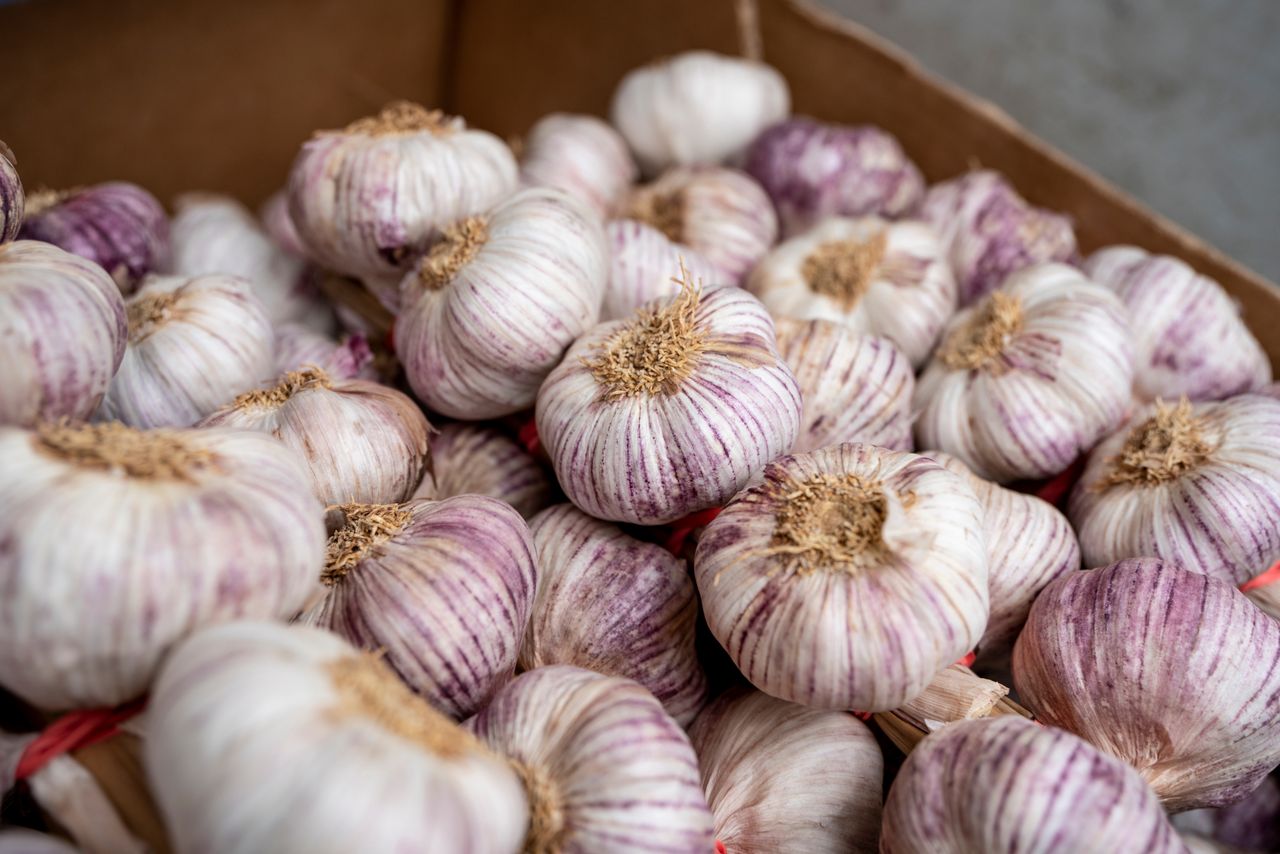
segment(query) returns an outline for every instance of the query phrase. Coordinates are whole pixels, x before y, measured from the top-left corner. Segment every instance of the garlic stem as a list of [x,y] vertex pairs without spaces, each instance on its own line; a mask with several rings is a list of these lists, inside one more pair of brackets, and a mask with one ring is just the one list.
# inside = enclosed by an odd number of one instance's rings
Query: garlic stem
[[969,668],[959,664],[953,664],[941,672],[920,695],[897,709],[875,714],[874,719],[891,741],[905,753],[909,753],[926,736],[952,722],[1009,714],[1031,717],[1030,713],[1008,698],[1009,688],[999,683],[979,677]]

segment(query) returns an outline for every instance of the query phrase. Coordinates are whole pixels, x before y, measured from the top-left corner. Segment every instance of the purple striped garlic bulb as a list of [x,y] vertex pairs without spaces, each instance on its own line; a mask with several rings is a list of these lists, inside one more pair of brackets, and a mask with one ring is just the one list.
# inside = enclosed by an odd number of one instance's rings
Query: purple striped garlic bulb
[[658,545],[635,540],[611,524],[594,519],[568,504],[559,504],[540,513],[529,523],[538,555],[540,574],[537,595],[519,660],[522,670],[557,664],[573,665],[608,675],[632,679],[653,694],[677,723],[687,727],[702,706],[706,696],[707,684],[694,647],[698,609],[696,591],[683,562]]
[[444,239],[429,252],[401,286],[405,305],[397,320],[395,346],[415,393],[430,409],[458,419],[475,420],[511,414],[531,406],[544,379],[559,362],[566,348],[597,321],[607,276],[607,249],[601,223],[570,197],[556,190],[530,189],[517,193],[486,215],[470,217],[447,228]]
[[96,411],[123,357],[127,332],[125,306],[116,286],[98,265],[49,245],[31,240],[0,244],[0,361],[5,379],[0,384],[0,423],[30,427],[39,421],[83,420]]
[[815,708],[874,712],[895,709],[921,693],[939,672],[972,649],[984,632],[988,609],[988,574],[981,506],[964,480],[928,458],[869,445],[846,444],[782,458],[765,468],[763,483],[742,491],[702,533],[695,553],[695,574],[708,627],[747,679],[767,694]]
[[791,448],[797,437],[802,402],[795,378],[777,353],[773,323],[763,306],[751,295],[733,286],[702,290],[684,275],[681,294],[668,302],[654,300],[628,320],[603,323],[578,339],[538,392],[536,412],[537,431],[567,497],[582,510],[600,519],[649,525],[662,524],[727,501],[761,471],[768,462]]
[[1235,585],[1245,584],[1280,558],[1280,402],[1258,395],[1245,395],[1216,403],[1158,404],[1137,414],[1130,423],[1095,447],[1071,496],[1068,513],[1078,533],[1086,566],[1099,566],[1129,557],[1154,556]]
[[200,627],[238,617],[288,619],[295,614],[318,587],[314,570],[322,561],[324,542],[321,505],[310,493],[301,459],[271,438],[246,431],[217,430],[141,431],[113,423],[96,425],[42,425],[35,431],[0,428],[0,457],[6,461],[0,503],[6,509],[0,527],[0,577],[5,579],[5,595],[0,598],[0,684],[39,708],[53,710],[118,704],[145,693],[156,667],[174,643]]
[[755,691],[738,690],[722,696],[700,714],[688,731],[698,757],[704,789],[715,820],[715,837],[732,854],[839,854],[876,851],[881,824],[883,759],[875,738],[866,725],[847,712],[814,710],[786,702]]
[[960,304],[966,307],[999,287],[1009,275],[1027,267],[1046,262],[1067,262],[1076,257],[1076,240],[1070,220],[1065,216],[1033,206],[1024,200],[1002,175],[993,171],[975,171],[929,187],[918,213],[938,230],[958,283]]
[[600,852],[605,851],[708,852],[713,849],[712,818],[701,788],[697,760],[686,734],[650,693],[633,681],[558,664],[523,673],[497,693],[491,704],[466,724],[481,741],[508,758],[524,783],[531,818],[523,849],[527,852]]
[[176,852],[274,852],[278,854],[314,854],[318,852],[464,852],[506,854],[517,851],[530,815],[516,773],[475,738],[411,693],[376,655],[360,652],[331,634],[313,628],[242,621],[203,631],[180,646],[166,663],[149,702],[144,753],[146,771]]
[[593,116],[553,112],[543,117],[532,127],[524,141],[520,164],[522,182],[527,186],[546,187],[560,190],[578,199],[603,219],[607,219],[617,208],[638,176],[637,169],[624,139],[607,123]]
[[670,241],[691,247],[722,272],[726,284],[740,284],[777,240],[777,219],[771,202],[761,187],[745,173],[732,169],[713,167],[669,169],[653,182],[640,186],[633,192],[625,216],[650,225],[662,232]]
[[917,446],[952,453],[982,478],[1003,482],[1052,476],[1066,468],[1080,455],[1124,421],[1129,405],[1133,363],[1132,346],[1124,306],[1109,290],[1093,284],[1073,268],[1058,264],[1044,264],[1014,273],[999,290],[956,315],[945,329],[939,347],[917,382],[915,396]]
[[1263,613],[1232,585],[1154,558],[1134,558],[1091,571],[1068,573],[1049,585],[1036,600],[1014,650],[1014,678],[1022,699],[1043,723],[1067,729],[1137,768],[1170,812],[1228,804],[1244,797],[1280,762],[1280,624]]
[[693,278],[706,284],[719,284],[727,281],[727,277],[700,253],[690,247],[673,242],[660,230],[646,223],[630,219],[611,221],[606,227],[606,236],[610,246],[610,266],[601,315],[601,320],[615,320],[629,317],[642,305],[652,300],[677,295],[680,290],[678,274],[681,263]]
[[270,238],[277,246],[295,257],[303,259],[307,258],[307,249],[293,224],[289,211],[289,198],[287,188],[273,193],[260,207],[258,214],[262,227]]
[[453,422],[442,427],[430,437],[431,471],[423,480],[414,497],[439,499],[468,494],[488,496],[508,503],[527,520],[552,503],[552,485],[541,464],[516,442],[497,429],[482,425]]
[[1140,851],[1149,854],[1186,854],[1183,846],[1155,796],[1131,768],[1062,730],[1039,726],[1015,715],[955,723],[926,738],[911,752],[892,785],[885,804],[880,850],[884,854],[971,854],[1093,854],[1104,851]]
[[123,359],[103,401],[100,417],[138,427],[190,426],[274,375],[274,334],[263,306],[245,280],[220,274],[192,277],[152,277],[126,302],[128,341]]
[[311,258],[339,272],[361,277],[400,273],[451,223],[489,210],[517,189],[516,160],[504,142],[488,132],[466,128],[465,121],[403,101],[390,104],[377,115],[357,120],[341,130],[319,131],[303,146],[293,164],[288,187],[290,217]]
[[850,126],[826,123],[803,117],[795,117],[774,125],[756,137],[747,154],[744,168],[765,188],[777,209],[785,236],[797,235],[829,217],[861,217],[870,215],[894,219],[912,213],[924,195],[924,178],[893,135],[875,126]]
[[126,182],[112,182],[64,192],[46,191],[27,195],[20,237],[49,243],[94,262],[106,270],[124,295],[130,295],[148,274],[165,270],[170,258],[169,220],[162,205],[142,187]]
[[339,342],[299,324],[280,324],[274,329],[275,374],[279,376],[309,367],[318,367],[332,378],[341,380],[354,379],[375,380],[379,378],[374,355],[364,335],[358,334],[344,335]]
[[888,339],[908,357],[913,368],[921,366],[929,356],[938,337],[956,307],[956,287],[939,241],[930,226],[916,222],[890,223],[877,217],[857,219],[827,219],[810,231],[779,244],[756,268],[746,285],[775,316],[829,320]]
[[0,244],[16,239],[24,218],[25,202],[24,188],[16,167],[16,158],[6,144],[0,139]]

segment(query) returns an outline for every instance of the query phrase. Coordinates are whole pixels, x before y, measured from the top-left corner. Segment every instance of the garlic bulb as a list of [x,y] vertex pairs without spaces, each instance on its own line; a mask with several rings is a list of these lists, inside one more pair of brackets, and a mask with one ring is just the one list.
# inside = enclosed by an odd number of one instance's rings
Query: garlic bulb
[[381,503],[404,501],[414,493],[430,465],[428,437],[431,428],[421,410],[409,397],[392,388],[364,380],[335,380],[321,369],[312,367],[285,374],[275,386],[246,392],[202,421],[201,426],[233,427],[267,433],[299,453],[306,461],[311,489],[324,504]]
[[790,109],[790,93],[785,79],[773,68],[761,62],[704,51],[690,51],[631,70],[621,81],[614,93],[609,115],[635,153],[642,167],[651,175],[671,165],[717,164],[738,156],[764,128],[786,117]]
[[1079,537],[1086,565],[1096,566],[1135,556],[1153,556],[1240,586],[1280,559],[1280,446],[1280,402],[1258,395],[1245,395],[1217,403],[1158,404],[1136,415],[1128,425],[1095,447],[1072,494],[1068,511]]
[[309,627],[237,622],[200,633],[179,647],[166,663],[150,699],[145,755],[147,771],[177,854],[197,852],[315,854],[361,851],[376,854],[407,851],[506,854],[517,850],[529,817],[516,773],[475,739],[409,692],[376,656],[358,652],[335,636]]
[[96,263],[107,271],[125,296],[132,293],[146,275],[165,268],[169,261],[170,247],[169,219],[160,203],[142,187],[124,182],[113,182],[65,192],[45,191],[27,196],[20,237],[50,243]]
[[290,219],[308,250],[307,254],[332,269],[355,276],[386,275],[400,271],[450,223],[485,212],[516,189],[517,169],[512,153],[501,140],[487,132],[466,128],[464,121],[405,101],[387,105],[378,115],[361,119],[340,130],[319,131],[303,146],[293,165],[288,185]]
[[568,504],[560,504],[537,515],[530,523],[541,573],[533,612],[519,660],[523,670],[554,664],[569,664],[606,674],[632,679],[650,691],[678,723],[687,727],[702,706],[706,693],[706,681],[694,647],[698,600],[684,563],[657,545],[632,539],[615,526],[590,517]]
[[5,377],[0,386],[0,424],[31,426],[41,420],[86,419],[97,409],[124,355],[127,330],[124,304],[114,283],[98,265],[55,247],[32,240],[0,244],[0,361]]
[[574,852],[633,851],[706,852],[712,850],[712,818],[701,790],[696,757],[685,734],[647,691],[630,680],[606,676],[569,666],[549,666],[523,673],[501,690],[490,705],[466,724],[473,733],[512,762],[525,785],[531,819],[524,852]]
[[981,477],[998,481],[1047,477],[1060,472],[1122,422],[1128,409],[1133,362],[1130,334],[1123,306],[1111,292],[1092,283],[1066,265],[1045,264],[1014,273],[999,290],[956,315],[945,329],[940,346],[917,381],[915,396],[917,446],[937,449],[955,455]]
[[698,541],[695,574],[708,627],[746,677],[767,694],[817,708],[880,711],[898,707],[922,692],[938,672],[970,650],[982,635],[988,617],[987,568],[981,506],[964,480],[928,458],[866,445],[846,444],[780,459],[765,468],[763,483],[743,491],[710,523]]
[[0,457],[6,461],[6,475],[0,483],[0,506],[6,508],[0,523],[0,577],[5,578],[5,595],[0,598],[0,683],[39,708],[52,710],[119,703],[145,692],[155,668],[172,644],[201,626],[241,616],[289,618],[317,587],[314,571],[321,561],[324,540],[321,507],[308,490],[301,459],[269,437],[238,430],[138,431],[116,424],[70,426],[43,425],[34,432],[0,428]]
[[913,368],[926,361],[944,325],[956,309],[956,288],[940,244],[931,227],[917,222],[889,223],[874,216],[860,219],[828,219],[806,233],[782,243],[761,262],[745,285],[777,316],[829,320],[888,339],[908,357]]
[[1237,850],[1262,852],[1280,850],[1280,783],[1275,776],[1269,776],[1251,793],[1242,800],[1220,808],[1188,811],[1173,816],[1172,823],[1181,832],[1194,834],[1203,839],[1218,843],[1212,850]]
[[557,189],[577,198],[602,218],[607,218],[617,207],[637,177],[637,169],[624,140],[609,124],[593,116],[559,113],[551,113],[540,119],[525,138],[520,164],[522,181],[527,185]]
[[492,427],[455,422],[446,425],[430,437],[431,463],[432,474],[425,477],[414,498],[443,498],[467,494],[485,495],[506,502],[527,519],[549,505],[552,499],[552,485],[541,465],[516,442]]
[[445,238],[430,251],[402,285],[406,308],[397,319],[395,345],[415,393],[434,411],[471,421],[514,413],[531,405],[543,380],[560,359],[565,349],[597,320],[604,291],[608,263],[602,225],[579,204],[559,191],[532,189],[519,192],[485,216],[469,218],[446,228]]
[[276,326],[274,335],[275,371],[277,376],[311,367],[318,367],[332,378],[340,380],[353,379],[377,380],[378,376],[373,353],[365,337],[359,334],[347,335],[337,342],[300,324],[283,324]]
[[0,244],[16,239],[24,217],[25,201],[24,188],[16,168],[16,160],[12,152],[4,142],[0,140]]
[[1014,650],[1014,675],[1019,694],[1042,722],[1071,731],[1137,768],[1170,812],[1226,804],[1246,796],[1280,761],[1280,624],[1262,613],[1231,585],[1153,558],[1124,560],[1101,569],[1066,574],[1049,585],[1036,600]]
[[673,242],[691,247],[721,271],[727,283],[739,284],[768,252],[777,237],[777,219],[771,202],[761,187],[745,173],[732,169],[705,167],[670,169],[653,182],[635,189],[625,215],[655,227]]
[[1149,854],[1184,854],[1185,850],[1155,797],[1132,768],[1094,749],[1068,732],[1039,726],[1014,715],[951,724],[928,738],[910,753],[891,787],[885,805],[880,851],[885,853],[932,852],[939,854],[1093,854],[1104,851],[1140,851]]
[[601,320],[614,320],[629,317],[642,305],[652,300],[677,295],[681,287],[676,276],[682,263],[694,280],[707,284],[719,284],[726,281],[726,276],[700,253],[690,247],[673,242],[660,230],[638,220],[622,219],[610,222],[606,227],[606,236],[611,249],[609,272],[601,316]]
[[698,756],[704,789],[715,820],[715,838],[734,854],[843,854],[854,851],[871,852],[877,849],[881,821],[883,756],[869,728],[849,713],[807,709],[754,691],[737,691],[723,696],[700,714],[690,729],[690,737]]
[[960,304],[965,307],[999,287],[1009,275],[1023,268],[1046,262],[1067,262],[1076,256],[1076,240],[1070,220],[1066,217],[1028,204],[999,172],[975,171],[928,188],[920,208],[919,214],[936,228],[947,251],[958,284]]
[[1126,305],[1135,344],[1134,392],[1141,400],[1186,396],[1193,400],[1211,400],[1260,389],[1272,380],[1271,366],[1264,351],[1241,319],[1239,307],[1216,281],[1200,275],[1178,258],[1151,254],[1132,246],[1112,246],[1092,254],[1083,267],[1090,279],[1113,290]]
[[578,339],[539,391],[536,410],[537,431],[567,497],[582,510],[600,519],[659,525],[727,501],[773,458],[787,451],[796,440],[802,403],[795,379],[777,353],[772,322],[761,303],[738,288],[697,289],[684,274],[681,294],[666,304],[654,300],[629,320],[602,323]]
[[294,256],[303,259],[307,259],[307,250],[305,245],[293,224],[289,211],[289,199],[287,189],[281,189],[271,195],[261,207],[258,214],[262,227],[275,245]]
[[188,426],[273,376],[273,334],[270,322],[249,283],[236,277],[210,275],[193,277],[153,277],[127,301],[128,341],[124,357],[102,403],[101,416],[138,427]]
[[918,168],[905,153],[896,138],[878,127],[836,125],[798,116],[771,126],[757,137],[748,151],[744,167],[766,190],[776,206],[785,235],[797,235],[830,216],[857,217],[872,215],[893,219],[913,212],[924,194],[924,180]]

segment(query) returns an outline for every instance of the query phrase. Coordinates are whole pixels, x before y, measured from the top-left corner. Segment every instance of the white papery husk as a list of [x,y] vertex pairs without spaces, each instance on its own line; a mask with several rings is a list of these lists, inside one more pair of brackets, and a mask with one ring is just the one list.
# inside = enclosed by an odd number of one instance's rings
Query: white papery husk
[[609,124],[594,116],[551,112],[535,123],[524,140],[520,162],[521,176],[524,185],[557,189],[577,198],[603,219],[609,218],[639,174],[625,141]]
[[674,296],[681,290],[678,275],[682,264],[694,281],[707,285],[727,283],[728,277],[700,253],[688,246],[673,242],[661,231],[646,223],[631,219],[621,219],[607,223],[606,234],[610,247],[610,268],[601,315],[601,321],[621,319],[631,316],[642,305],[657,298]]
[[276,325],[274,340],[276,377],[311,366],[318,367],[335,379],[354,379],[377,380],[378,376],[374,355],[365,336],[360,334],[344,335],[339,342],[298,324]]
[[454,422],[442,427],[430,437],[431,468],[412,497],[442,499],[458,495],[473,494],[488,496],[508,503],[527,520],[552,502],[552,484],[541,464],[515,441],[496,428],[482,425]]

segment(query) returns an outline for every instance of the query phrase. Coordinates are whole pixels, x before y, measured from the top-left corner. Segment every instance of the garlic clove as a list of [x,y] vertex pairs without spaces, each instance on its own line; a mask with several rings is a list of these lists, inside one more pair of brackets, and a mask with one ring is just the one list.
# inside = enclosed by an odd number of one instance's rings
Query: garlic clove
[[274,333],[275,373],[277,377],[304,369],[309,366],[320,368],[333,379],[342,380],[354,379],[377,380],[378,374],[374,354],[365,336],[360,334],[346,335],[339,341],[335,341],[302,325],[296,324],[277,325]]
[[552,503],[552,485],[541,465],[517,443],[495,428],[456,422],[444,426],[430,437],[431,473],[425,477],[413,497],[441,499],[464,494],[485,495],[508,503],[527,519]]
[[16,239],[24,217],[25,201],[24,188],[16,167],[16,158],[6,144],[0,139],[0,244]]
[[619,205],[638,174],[625,141],[609,124],[593,116],[552,112],[535,123],[525,139],[520,160],[521,178],[525,185],[557,189],[577,198],[603,219],[608,218]]
[[727,276],[700,253],[690,247],[673,242],[659,229],[638,220],[620,219],[606,225],[606,235],[611,248],[609,275],[601,315],[602,320],[626,319],[645,303],[655,299],[677,295],[680,289],[679,280],[672,275],[683,264],[693,278],[706,284],[727,284]]
[[258,211],[258,217],[264,230],[276,246],[295,257],[306,260],[308,256],[306,246],[295,228],[289,212],[289,199],[287,189],[281,189],[271,195]]

